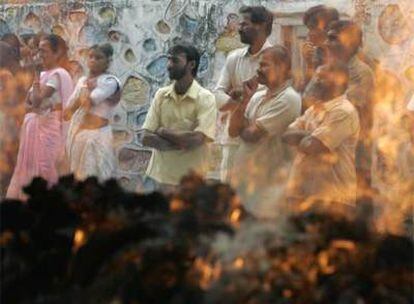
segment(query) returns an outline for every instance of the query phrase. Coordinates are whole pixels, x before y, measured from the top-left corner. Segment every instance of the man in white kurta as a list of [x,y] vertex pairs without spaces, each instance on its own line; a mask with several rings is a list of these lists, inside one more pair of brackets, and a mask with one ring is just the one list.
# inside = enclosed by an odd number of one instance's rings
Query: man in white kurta
[[226,61],[217,84],[214,90],[217,106],[220,111],[218,119],[218,129],[216,137],[216,142],[222,146],[222,158],[220,168],[220,180],[228,183],[230,175],[229,174],[234,162],[234,157],[240,142],[239,138],[231,138],[228,134],[228,129],[231,112],[234,108],[234,104],[238,101],[241,96],[243,82],[253,77],[256,73],[259,63],[260,57],[263,51],[271,46],[270,42],[267,39],[272,30],[273,17],[271,13],[263,7],[246,7],[241,10],[242,18],[239,28],[241,42],[247,44],[246,48],[237,49],[229,54]]
[[[245,208],[258,217],[272,217],[276,215],[277,205],[281,200],[290,162],[288,147],[281,141],[281,137],[289,125],[301,114],[301,96],[290,86],[290,59],[288,51],[283,46],[275,46],[264,51],[259,65],[257,82],[251,81],[244,84],[243,102],[234,112],[230,121],[229,134],[233,136],[240,136],[241,143],[237,150],[235,158],[237,166],[232,169],[231,178],[231,183],[237,189]],[[264,85],[265,89],[256,92],[258,83]]]
[[343,64],[332,64],[319,67],[305,90],[304,98],[311,96],[312,100],[317,100],[310,108],[289,127],[283,138],[286,142],[298,149],[290,174],[287,190],[287,196],[290,208],[294,211],[302,211],[310,208],[325,210],[327,207],[329,211],[352,217],[356,215],[356,184],[355,151],[360,129],[359,119],[357,110],[347,98],[345,94],[348,84],[349,75],[347,66]]

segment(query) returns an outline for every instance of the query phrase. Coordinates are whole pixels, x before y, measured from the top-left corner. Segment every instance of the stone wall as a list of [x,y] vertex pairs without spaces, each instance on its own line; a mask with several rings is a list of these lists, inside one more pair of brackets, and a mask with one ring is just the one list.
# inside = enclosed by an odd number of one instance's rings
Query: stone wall
[[404,75],[404,71],[409,67],[413,65],[414,59],[414,40],[412,35],[414,28],[414,2],[411,0],[377,0],[373,1],[363,0],[354,0],[355,8],[355,18],[361,25],[364,31],[365,41],[365,50],[371,56],[380,60],[384,68],[392,70],[396,75],[400,77],[402,82],[406,82]]

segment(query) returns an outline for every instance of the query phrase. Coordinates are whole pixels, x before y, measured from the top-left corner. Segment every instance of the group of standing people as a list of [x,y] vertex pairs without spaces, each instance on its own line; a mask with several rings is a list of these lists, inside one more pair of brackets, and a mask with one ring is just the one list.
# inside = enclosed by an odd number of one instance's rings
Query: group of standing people
[[205,175],[205,166],[208,161],[208,143],[214,140],[222,146],[220,179],[233,185],[241,197],[245,208],[259,217],[273,217],[281,201],[286,202],[289,209],[302,209],[314,205],[322,208],[335,204],[334,210],[347,215],[354,213],[357,198],[366,195],[371,185],[371,138],[374,84],[374,74],[370,66],[361,59],[362,32],[358,25],[348,20],[340,20],[338,10],[321,5],[308,9],[302,20],[309,31],[302,52],[306,65],[306,71],[301,83],[293,83],[290,51],[285,46],[271,44],[268,38],[272,31],[273,15],[261,5],[240,8],[239,36],[245,47],[232,51],[228,56],[215,88],[211,93],[201,87],[194,78],[199,56],[193,46],[179,46],[170,50],[168,69],[173,84],[159,90],[156,94],[143,127],[143,144],[155,149],[146,174],[155,182],[157,190],[168,191],[175,189],[183,175],[191,169]]
[[[317,202],[318,206],[335,204],[338,211],[348,213],[355,207],[357,196],[362,196],[371,185],[371,139],[374,81],[374,75],[371,69],[361,58],[359,51],[362,44],[362,31],[354,22],[340,19],[336,9],[320,5],[307,10],[302,21],[309,31],[302,53],[307,67],[301,83],[293,82],[290,50],[281,45],[273,45],[267,40],[272,31],[273,14],[261,5],[240,8],[239,36],[245,47],[232,51],[228,56],[217,83],[212,92],[200,85],[196,79],[200,56],[196,47],[186,44],[177,44],[168,50],[168,71],[171,84],[158,90],[153,99],[143,126],[142,144],[154,150],[146,174],[156,189],[166,192],[174,191],[182,178],[191,170],[205,176],[209,166],[209,143],[218,142],[221,146],[220,181],[229,183],[236,188],[248,210],[260,217],[272,216],[279,201],[286,201],[291,208],[300,208]],[[74,85],[67,68],[67,47],[63,39],[55,35],[40,36],[38,48],[39,62],[33,62],[33,82],[25,100],[26,112],[21,129],[19,153],[6,197],[22,198],[22,189],[34,176],[41,176],[51,184],[56,182],[60,174],[72,172],[78,180],[95,175],[101,180],[112,178],[116,165],[112,142],[112,132],[109,122],[113,109],[120,100],[121,88],[119,80],[107,71],[114,53],[110,44],[92,46],[89,50],[88,61],[89,72]],[[2,62],[1,68],[10,74],[5,78],[14,79],[14,68]],[[11,47],[0,43],[0,52],[7,53]],[[9,91],[2,83],[2,94]]]
[[[24,70],[31,77],[32,83],[24,99],[25,112],[20,129],[19,144],[16,163],[6,193],[6,198],[26,199],[22,189],[34,178],[39,176],[45,179],[50,186],[56,183],[60,175],[73,173],[77,179],[83,179],[89,176],[95,176],[102,180],[112,177],[115,170],[115,159],[112,143],[112,132],[109,125],[109,120],[113,109],[120,100],[120,84],[118,79],[107,72],[113,53],[112,47],[108,44],[92,46],[89,50],[88,59],[88,75],[80,78],[75,87],[69,69],[68,49],[65,41],[59,36],[53,34],[39,36],[35,51],[23,68],[19,61],[19,48],[15,45],[2,42],[0,49],[1,53],[9,54],[15,64],[15,70],[6,62],[2,62],[1,69],[6,76],[2,82],[2,105],[9,103],[10,107],[1,109],[7,116],[9,111],[20,102],[18,98],[19,82],[13,71]],[[19,126],[14,125],[3,130],[6,137]],[[8,153],[2,150],[2,156]]]

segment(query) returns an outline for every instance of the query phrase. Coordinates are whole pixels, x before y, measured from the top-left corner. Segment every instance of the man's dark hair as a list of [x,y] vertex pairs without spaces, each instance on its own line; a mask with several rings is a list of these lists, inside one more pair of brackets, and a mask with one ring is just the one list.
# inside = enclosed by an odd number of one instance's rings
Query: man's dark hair
[[362,44],[362,31],[360,27],[355,23],[353,21],[347,20],[339,20],[331,23],[328,27],[328,32],[330,31],[334,31],[338,33],[338,34],[345,33],[346,33],[348,41],[348,43],[352,46],[353,46],[352,54],[356,54],[359,48]]
[[272,31],[273,19],[273,14],[263,6],[244,6],[240,8],[239,13],[242,14],[249,14],[251,22],[257,24],[265,24],[266,28],[266,33],[269,37]]
[[287,80],[290,76],[291,72],[291,57],[289,52],[287,48],[281,45],[275,45],[264,50],[264,52],[271,52],[271,53],[273,57],[276,62],[281,63],[286,66],[286,72],[285,76]]
[[303,22],[306,27],[311,28],[316,27],[319,23],[319,21],[322,21],[324,25],[324,29],[326,29],[328,25],[332,22],[339,20],[339,13],[337,9],[323,5],[318,5],[308,9],[305,13],[303,17]]
[[185,54],[186,56],[187,62],[194,61],[195,65],[192,72],[193,76],[196,78],[200,60],[200,54],[199,52],[194,46],[185,44],[178,44],[168,49],[168,54],[174,55],[177,54]]

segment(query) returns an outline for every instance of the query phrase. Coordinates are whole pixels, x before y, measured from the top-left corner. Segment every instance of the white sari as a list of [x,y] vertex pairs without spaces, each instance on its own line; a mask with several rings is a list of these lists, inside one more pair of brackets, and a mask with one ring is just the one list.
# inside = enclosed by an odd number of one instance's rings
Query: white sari
[[[111,125],[96,129],[81,129],[80,127],[87,112],[84,108],[80,107],[76,111],[73,116],[70,123],[66,145],[66,152],[70,167],[70,170],[78,180],[83,180],[88,177],[95,176],[102,182],[115,176],[116,165],[116,161],[113,144],[113,137]],[[115,94],[116,90],[120,88],[118,79],[111,75],[103,74],[98,77],[97,86],[91,93],[92,107],[89,112],[102,117],[108,119],[112,113],[114,106],[106,104],[108,98]],[[81,77],[78,82],[74,92],[70,100],[71,103],[76,101],[79,97],[82,89],[85,85],[87,77]],[[115,80],[117,85],[114,89],[113,82]],[[113,84],[108,84],[109,80]],[[102,111],[103,107],[106,110]]]

